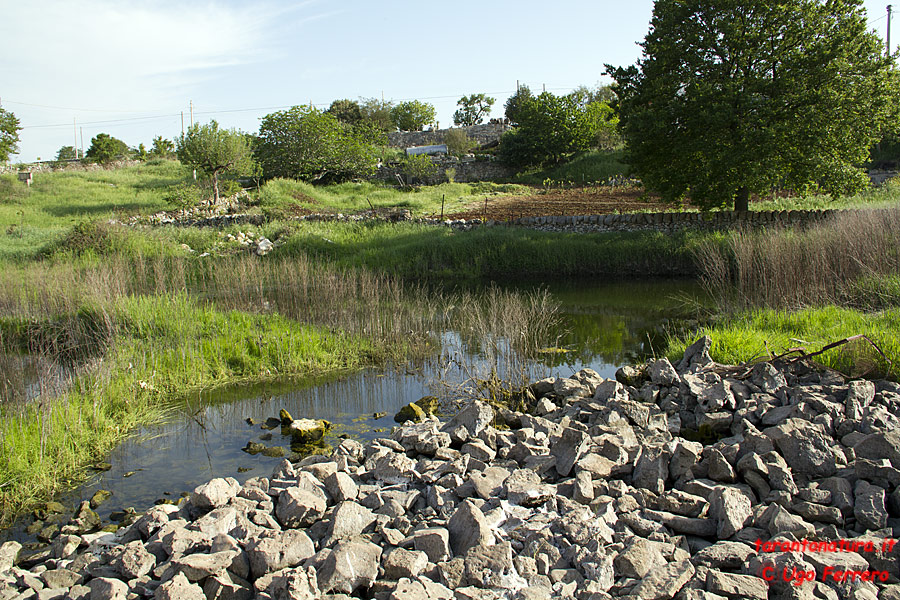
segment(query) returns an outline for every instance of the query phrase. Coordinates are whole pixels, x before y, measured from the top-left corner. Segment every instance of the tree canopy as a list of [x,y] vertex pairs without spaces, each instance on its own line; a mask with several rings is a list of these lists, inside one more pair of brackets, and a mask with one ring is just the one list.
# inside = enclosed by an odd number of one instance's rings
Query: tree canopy
[[85,155],[86,157],[94,160],[101,164],[107,164],[123,156],[127,156],[129,150],[126,143],[106,133],[100,133],[91,140],[91,144]]
[[324,182],[338,181],[367,176],[373,172],[377,163],[377,150],[371,141],[384,133],[373,127],[352,128],[341,123],[333,114],[310,107],[295,107],[269,114],[262,119],[255,152],[266,178],[282,177]]
[[360,105],[357,101],[346,99],[334,100],[325,112],[331,114],[336,117],[338,121],[351,126],[355,126],[363,120],[363,116]]
[[220,129],[217,121],[213,120],[205,125],[193,124],[184,137],[178,141],[178,157],[183,163],[194,167],[211,177],[216,201],[219,199],[219,177],[226,172],[238,176],[252,174],[255,165],[252,155],[249,139],[246,134],[235,129]]
[[483,93],[478,93],[462,97],[457,103],[460,108],[453,115],[454,124],[460,126],[469,126],[482,123],[484,118],[490,114],[491,108],[495,102],[495,98],[490,97]]
[[393,106],[392,102],[380,100],[376,98],[361,98],[359,105],[362,121],[386,133],[395,129],[395,126],[392,119],[392,110]]
[[77,160],[79,152],[76,148],[72,146],[64,145],[58,151],[56,156],[56,160],[62,162],[60,161]]
[[151,149],[149,153],[151,157],[158,158],[168,158],[175,152],[175,144],[170,140],[158,135],[153,138]]
[[533,97],[524,86],[506,103],[507,115],[514,115],[517,128],[502,135],[500,146],[500,157],[506,163],[515,166],[528,166],[557,163],[573,153],[586,150],[594,145],[598,130],[606,118],[611,118],[614,113],[602,110],[603,103],[595,103],[584,107],[574,95],[556,96],[548,91]]
[[426,125],[434,123],[436,115],[435,107],[428,103],[424,103],[417,100],[412,100],[399,103],[391,108],[391,118],[394,125],[401,131],[419,131]]
[[746,211],[750,194],[766,192],[778,185],[800,191],[817,188],[833,194],[852,193],[869,182],[860,165],[897,112],[897,74],[891,57],[884,56],[881,40],[869,30],[861,0],[783,0],[779,2],[741,2],[734,0],[656,0],[650,29],[643,43],[643,57],[629,68],[606,68],[616,81],[622,131],[628,146],[628,161],[647,189],[674,203],[687,198],[705,208],[733,206]]
[[0,163],[4,163],[8,161],[10,154],[14,154],[18,152],[19,131],[21,130],[20,121],[13,113],[0,108]]

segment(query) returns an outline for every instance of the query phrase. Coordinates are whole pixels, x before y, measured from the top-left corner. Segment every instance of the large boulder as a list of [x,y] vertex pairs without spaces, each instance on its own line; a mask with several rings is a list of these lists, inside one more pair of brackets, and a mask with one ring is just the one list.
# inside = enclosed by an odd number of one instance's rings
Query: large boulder
[[333,592],[351,594],[361,587],[367,588],[377,579],[382,550],[379,546],[366,541],[356,540],[354,541],[343,541],[337,544],[317,571],[318,587],[324,593]]
[[780,425],[765,429],[763,433],[771,438],[785,460],[794,472],[802,474],[808,478],[822,478],[832,476],[836,471],[837,457],[833,449],[834,441],[820,423],[813,423],[797,418],[790,418]]

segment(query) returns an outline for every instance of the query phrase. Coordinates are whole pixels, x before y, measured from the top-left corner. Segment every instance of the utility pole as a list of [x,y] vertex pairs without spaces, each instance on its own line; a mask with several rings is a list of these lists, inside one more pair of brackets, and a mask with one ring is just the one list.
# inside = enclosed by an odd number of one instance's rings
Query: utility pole
[[192,100],[190,102],[190,126],[193,127],[194,123],[193,111],[193,107]]
[[185,132],[184,127],[184,118],[183,109],[181,112],[181,136],[183,140]]
[[888,4],[887,7],[887,27],[886,46],[887,56],[891,56],[891,48],[890,35],[891,25],[892,9],[892,5]]
[[[84,147],[83,140],[83,127],[78,129],[80,129],[80,136],[81,144],[80,142],[81,152],[81,157],[83,160],[84,156],[84,150],[83,145]],[[76,154],[76,158],[78,158],[77,153]]]
[[75,149],[76,159],[78,154],[77,148],[78,150],[78,139],[77,134],[78,134],[76,122],[76,118],[73,116],[73,151]]

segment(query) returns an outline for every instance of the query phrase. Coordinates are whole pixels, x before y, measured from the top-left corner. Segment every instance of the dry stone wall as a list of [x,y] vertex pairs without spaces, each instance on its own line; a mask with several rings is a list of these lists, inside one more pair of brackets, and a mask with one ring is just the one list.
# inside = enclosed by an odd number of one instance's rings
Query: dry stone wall
[[[454,170],[453,180],[462,183],[470,182],[487,181],[510,178],[515,174],[515,170],[504,165],[495,160],[476,160],[472,155],[468,157],[459,158],[452,156],[436,156],[430,157],[437,168],[436,173],[421,183],[433,185],[449,181],[448,170]],[[387,164],[379,167],[374,175],[374,179],[393,183],[397,183],[397,175],[402,175],[402,167],[398,164]]]
[[[417,146],[432,145],[444,143],[444,137],[449,128],[429,131],[408,131],[392,132],[388,134],[388,141],[390,147],[405,148]],[[487,123],[462,128],[470,138],[476,141],[479,145],[483,145],[498,141],[501,135],[509,129],[509,125]]]
[[[676,231],[689,228],[713,230],[721,230],[741,227],[806,226],[829,219],[848,210],[811,210],[805,211],[763,211],[741,212],[727,211],[703,213],[676,213],[672,212],[587,215],[526,217],[509,220],[507,224],[541,229],[551,231],[590,232],[625,231]],[[492,222],[488,224],[499,224],[499,222]]]
[[4,166],[0,166],[0,175],[11,173],[26,172],[36,173],[62,171],[88,171],[111,170],[119,168],[141,164],[141,161],[133,160],[127,160],[117,161],[106,165],[102,165],[91,162],[84,162],[80,161],[67,161],[61,164],[54,161],[50,161],[25,164],[12,164]]

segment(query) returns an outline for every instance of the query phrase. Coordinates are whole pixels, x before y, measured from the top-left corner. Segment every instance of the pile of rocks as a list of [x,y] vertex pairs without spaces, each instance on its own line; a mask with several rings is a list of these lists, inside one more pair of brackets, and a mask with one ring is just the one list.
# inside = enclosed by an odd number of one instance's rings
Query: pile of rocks
[[709,338],[703,338],[674,366],[664,358],[639,369],[622,368],[611,381],[586,368],[569,378],[545,379],[530,386],[536,403],[531,415],[473,402],[448,422],[430,419],[397,427],[389,438],[363,443],[346,439],[329,455],[282,463],[269,478],[254,478],[241,485],[229,478],[213,480],[197,488],[181,506],[159,505],[117,532],[77,535],[65,529],[44,552],[22,557],[15,542],[0,546],[0,598],[308,599],[362,597],[388,600],[604,598],[711,600],[747,598],[900,599],[898,551],[889,541],[900,526],[900,386],[889,382],[851,381],[803,363],[724,367],[709,360]]

